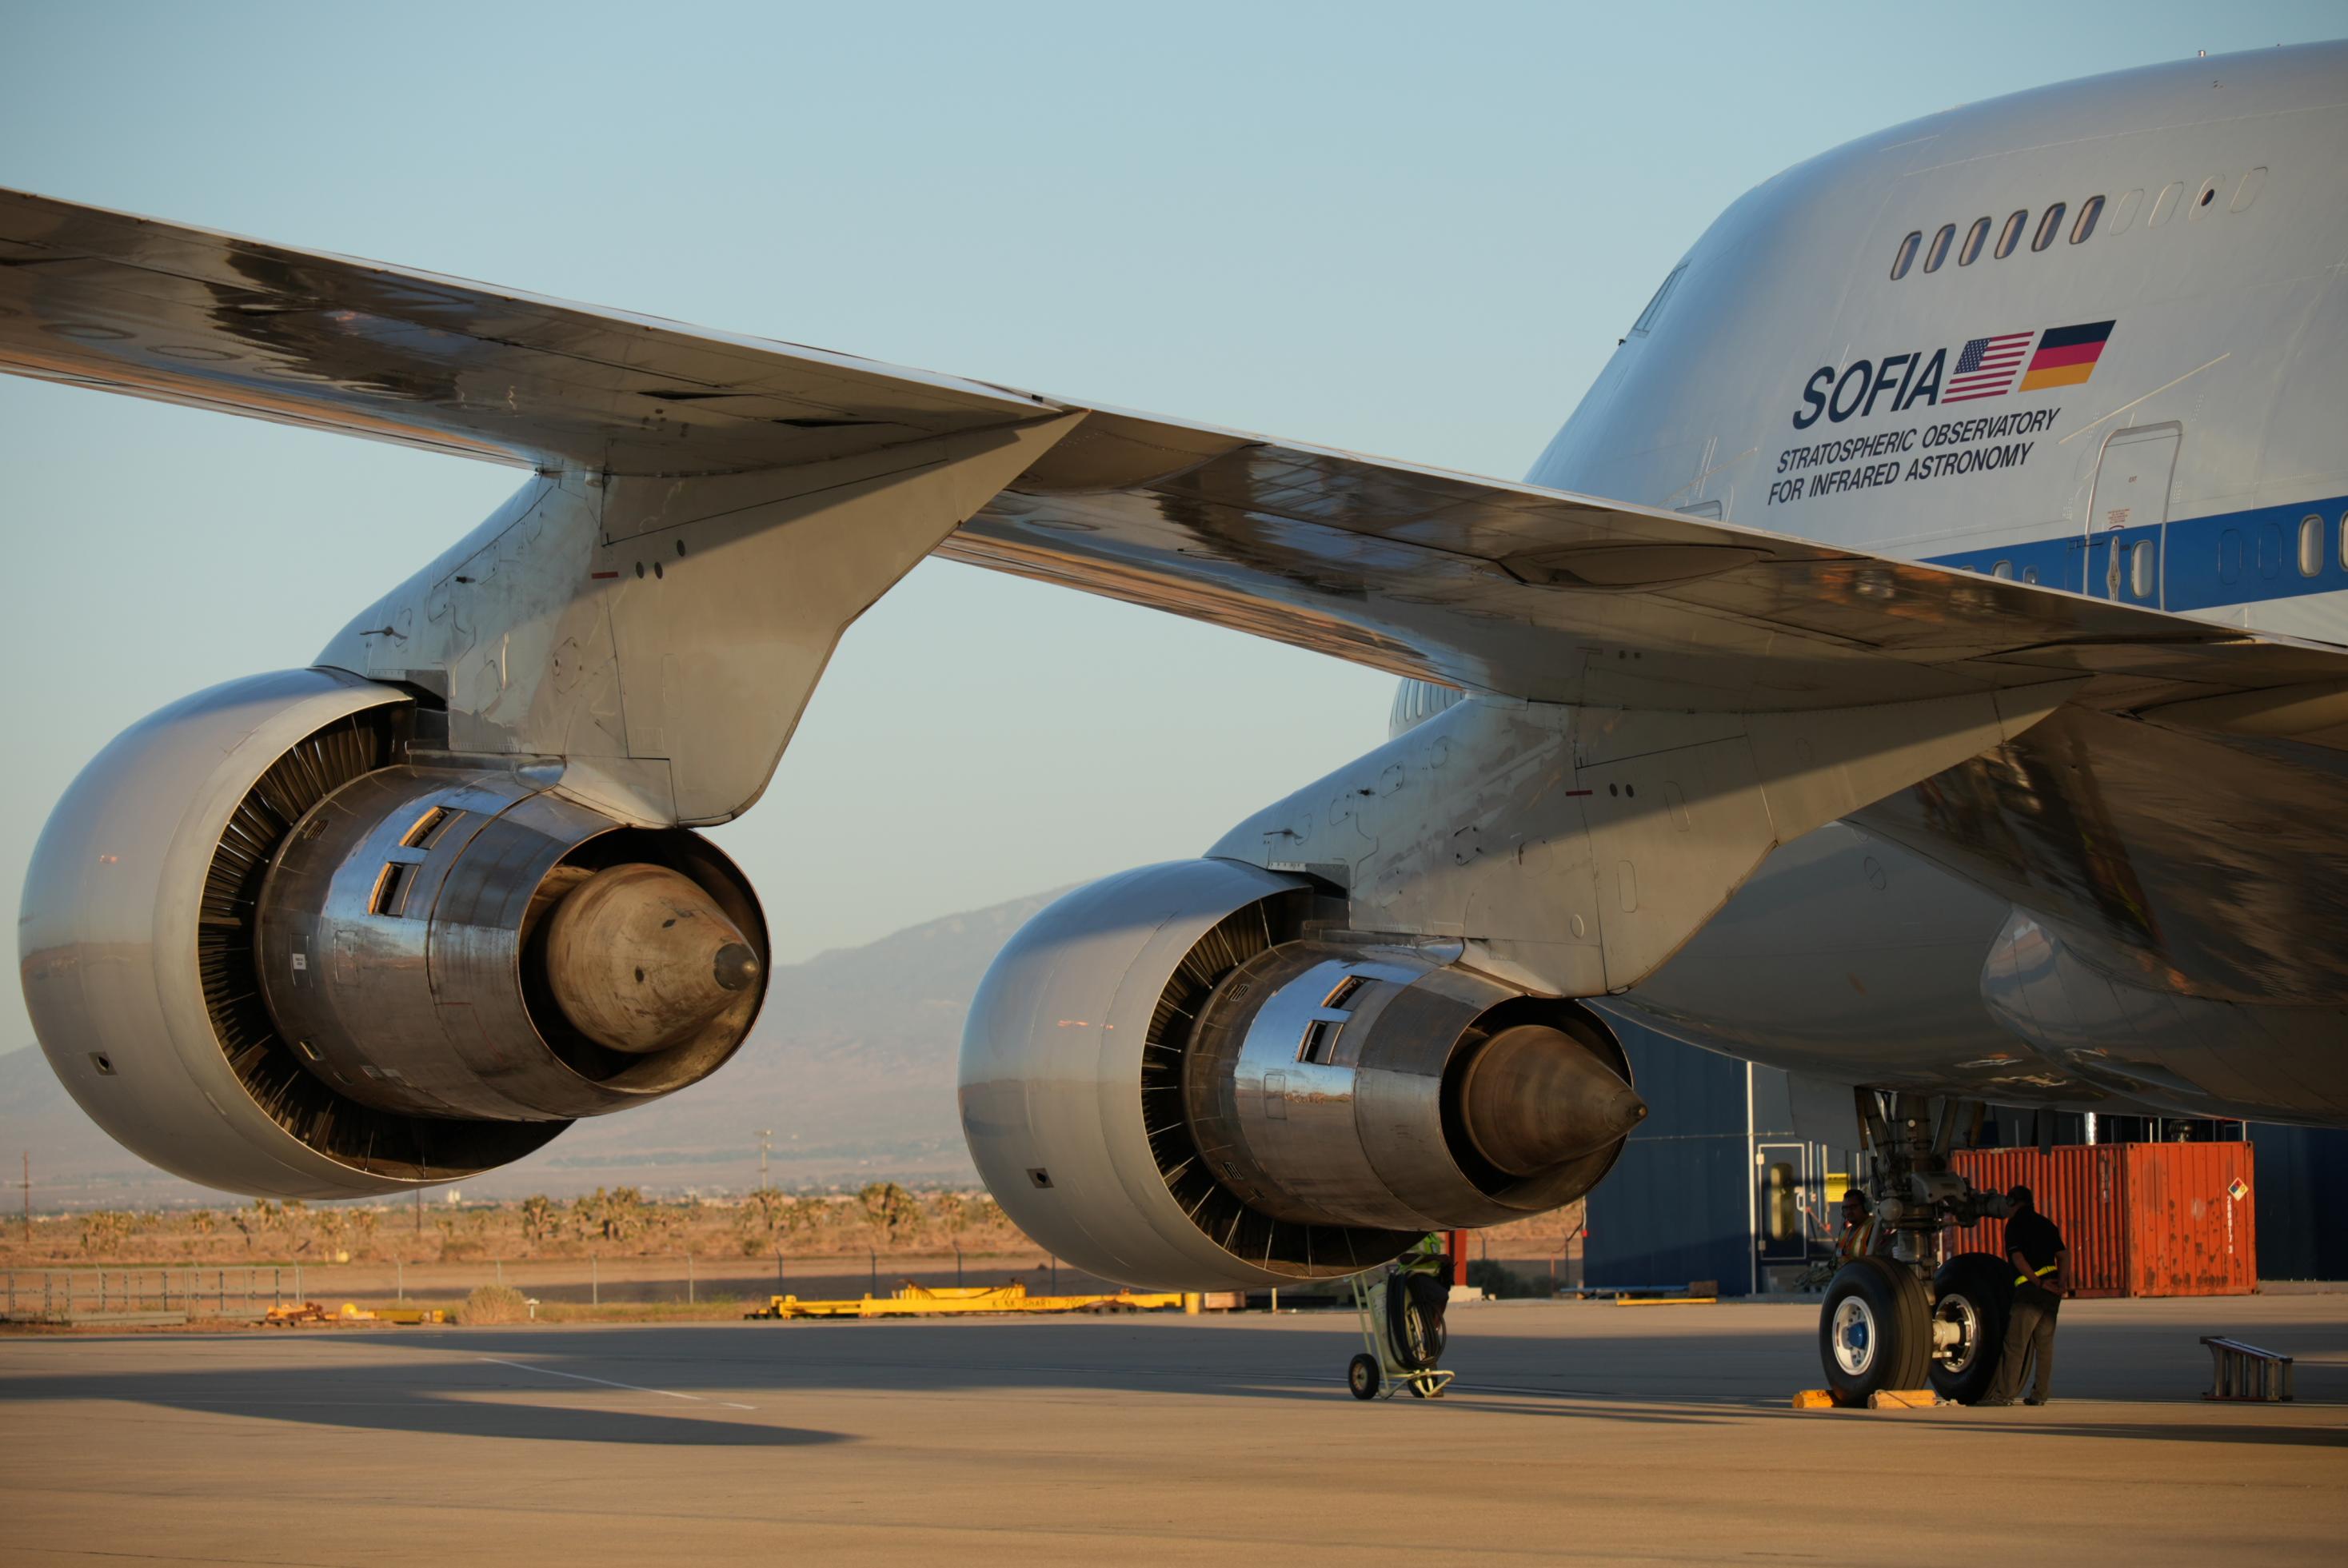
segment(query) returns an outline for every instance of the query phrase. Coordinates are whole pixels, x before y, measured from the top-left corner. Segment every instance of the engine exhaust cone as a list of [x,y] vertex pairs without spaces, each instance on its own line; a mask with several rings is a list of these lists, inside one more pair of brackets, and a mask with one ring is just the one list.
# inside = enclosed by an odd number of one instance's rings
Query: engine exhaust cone
[[566,1018],[590,1039],[618,1051],[646,1055],[684,1042],[729,1007],[757,980],[759,959],[743,934],[698,885],[675,870],[633,862],[598,871],[563,897],[549,917],[544,959],[548,985]]
[[1466,1065],[1459,1089],[1460,1119],[1478,1153],[1505,1174],[1525,1178],[1617,1143],[1646,1117],[1648,1108],[1632,1087],[1591,1052],[1559,1030],[1527,1023],[1501,1030],[1479,1047]]

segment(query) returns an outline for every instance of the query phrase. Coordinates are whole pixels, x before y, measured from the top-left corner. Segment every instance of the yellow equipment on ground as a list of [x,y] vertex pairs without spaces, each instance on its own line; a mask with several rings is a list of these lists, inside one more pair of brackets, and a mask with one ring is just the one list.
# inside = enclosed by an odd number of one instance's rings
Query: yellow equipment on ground
[[440,1324],[447,1322],[446,1310],[401,1307],[366,1309],[349,1302],[343,1302],[338,1311],[329,1312],[323,1304],[314,1301],[275,1304],[267,1309],[262,1321],[268,1326],[289,1327],[312,1324],[376,1322],[407,1325]]
[[345,1301],[337,1319],[345,1322],[379,1322],[401,1325],[435,1325],[447,1323],[446,1309],[433,1308],[428,1309],[396,1307],[365,1309]]
[[266,1325],[275,1327],[294,1326],[307,1323],[323,1323],[333,1320],[322,1304],[313,1301],[296,1303],[278,1303],[266,1309],[262,1321]]
[[751,1318],[865,1318],[961,1314],[1056,1313],[1175,1309],[1183,1306],[1182,1294],[1120,1292],[1111,1295],[1030,1296],[1021,1282],[997,1286],[927,1287],[908,1281],[890,1297],[865,1296],[854,1299],[803,1300],[793,1295],[774,1296],[767,1308],[745,1315]]

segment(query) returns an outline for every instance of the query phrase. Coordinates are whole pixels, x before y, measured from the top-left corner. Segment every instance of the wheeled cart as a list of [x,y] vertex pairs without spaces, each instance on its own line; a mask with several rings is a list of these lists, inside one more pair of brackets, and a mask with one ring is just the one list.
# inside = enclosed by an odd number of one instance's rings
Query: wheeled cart
[[1390,1305],[1389,1293],[1406,1289],[1404,1271],[1391,1266],[1354,1276],[1350,1281],[1361,1323],[1366,1351],[1354,1356],[1348,1368],[1347,1387],[1355,1399],[1365,1400],[1391,1396],[1406,1386],[1415,1398],[1440,1398],[1455,1374],[1434,1365],[1442,1349],[1439,1336],[1430,1334],[1424,1318],[1407,1299]]

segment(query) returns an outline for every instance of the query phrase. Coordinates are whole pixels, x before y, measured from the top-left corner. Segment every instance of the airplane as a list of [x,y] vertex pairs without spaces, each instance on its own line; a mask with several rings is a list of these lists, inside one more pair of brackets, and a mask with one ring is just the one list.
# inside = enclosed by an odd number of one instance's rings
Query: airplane
[[1066,895],[1017,932],[989,970],[965,1025],[959,1097],[972,1157],[1010,1217],[1061,1257],[1111,1280],[1189,1290],[1331,1279],[1386,1263],[1426,1233],[1542,1214],[1591,1189],[1645,1112],[1618,1036],[1624,1020],[1788,1071],[1812,1124],[1847,1127],[1892,1245],[1838,1272],[1820,1306],[1821,1365],[1839,1398],[1925,1384],[1971,1401],[1994,1376],[2010,1281],[1985,1254],[1935,1263],[1944,1228],[2004,1211],[1952,1165],[1990,1105],[2348,1124],[2348,45],[2328,44],[2124,70],[1931,115],[1821,154],[1743,196],[1663,277],[1585,399],[1521,483],[1463,476],[274,245],[20,192],[0,193],[0,364],[19,374],[372,437],[515,466],[520,487],[494,515],[365,609],[304,665],[201,691],[131,726],[85,768],[46,823],[22,897],[20,973],[42,1048],[79,1105],[129,1150],[190,1180],[249,1194],[354,1198],[460,1179],[709,1076],[741,1045],[765,994],[769,948],[756,891],[697,829],[755,805],[845,626],[932,553],[1322,651],[1400,677],[1389,741],[1238,825],[1197,859],[1140,867]]

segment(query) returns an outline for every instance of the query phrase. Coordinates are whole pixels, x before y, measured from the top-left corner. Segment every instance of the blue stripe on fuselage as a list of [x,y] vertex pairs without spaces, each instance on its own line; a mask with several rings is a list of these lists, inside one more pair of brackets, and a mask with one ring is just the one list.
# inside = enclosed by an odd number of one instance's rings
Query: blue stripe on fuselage
[[[2014,579],[2181,613],[2348,589],[2348,496],[2168,521],[2164,549],[2158,525],[2098,531],[2091,539],[2075,535],[1925,559],[1925,563],[1992,574],[2000,562],[2009,563]],[[2136,594],[2130,554],[2140,540],[2152,543],[2155,579],[2149,595]],[[2316,517],[2321,545],[2316,573],[2303,576],[2299,563],[2302,522]],[[2117,592],[2111,592],[2113,550],[2118,553]]]

